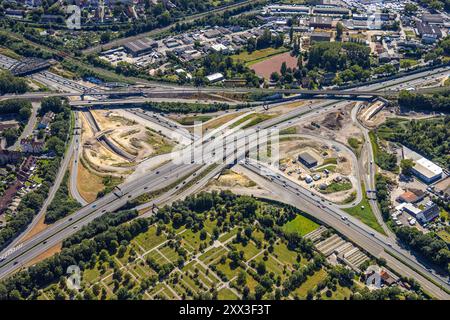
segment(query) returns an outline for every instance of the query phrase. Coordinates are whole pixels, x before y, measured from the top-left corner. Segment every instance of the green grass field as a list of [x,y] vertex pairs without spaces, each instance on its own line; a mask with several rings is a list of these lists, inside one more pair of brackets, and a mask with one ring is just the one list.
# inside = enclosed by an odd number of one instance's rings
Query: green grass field
[[233,123],[230,127],[230,128],[234,128],[244,123],[245,122],[250,121],[241,128],[245,129],[253,126],[261,122],[272,118],[273,116],[271,115],[255,113],[253,113],[244,117]]
[[196,122],[201,122],[203,123],[213,118],[214,117],[208,116],[188,116],[190,117],[185,117],[175,120],[179,123],[183,125],[192,125]]
[[262,61],[266,60],[272,56],[289,51],[290,50],[283,47],[277,48],[270,48],[272,47],[260,50],[256,50],[251,53],[247,52],[249,51],[244,51],[236,55],[231,56],[234,60],[243,62],[246,66],[250,66]]
[[353,137],[349,137],[347,141],[349,145],[352,149],[357,157],[359,157],[362,148],[363,142]]
[[446,242],[450,244],[450,233],[444,230],[440,230],[442,231],[437,232],[437,235]]
[[296,232],[300,235],[303,236],[315,230],[319,227],[319,225],[313,221],[301,215],[296,215],[298,216],[294,219],[286,223],[283,227],[284,231],[289,233]]
[[321,269],[308,278],[301,286],[294,291],[294,293],[298,295],[301,298],[306,298],[307,295],[309,290],[311,290],[315,288],[319,282],[323,281],[327,277],[327,273],[325,270]]
[[378,222],[372,210],[368,200],[365,195],[365,188],[363,187],[362,191],[364,195],[362,201],[354,207],[342,209],[357,218],[367,225],[379,232],[385,234],[384,230]]
[[343,191],[349,190],[353,187],[352,186],[351,182],[346,182],[340,182],[338,183],[334,182],[327,186],[327,188],[323,190],[320,190],[318,191],[324,194],[328,194]]

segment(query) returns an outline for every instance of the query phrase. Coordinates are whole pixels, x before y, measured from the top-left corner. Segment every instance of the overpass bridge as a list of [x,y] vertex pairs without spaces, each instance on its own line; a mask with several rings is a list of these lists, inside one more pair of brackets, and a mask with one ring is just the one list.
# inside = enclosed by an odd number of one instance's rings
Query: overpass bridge
[[138,89],[130,87],[125,89],[117,90],[102,90],[98,89],[94,91],[85,91],[81,93],[77,92],[36,92],[17,95],[13,94],[1,96],[4,99],[14,98],[33,99],[39,99],[47,97],[79,97],[83,100],[87,97],[99,97],[103,96],[112,99],[116,99],[140,96],[150,98],[161,98],[186,97],[201,94],[221,94],[225,93],[242,94],[247,94],[251,93],[255,94],[268,95],[280,94],[291,95],[299,95],[308,98],[319,98],[321,97],[329,99],[342,98],[348,99],[361,98],[374,98],[378,97],[391,98],[397,97],[399,91],[385,90],[387,91],[363,90],[331,90],[327,89],[323,90],[293,89],[273,89],[251,88],[232,88],[212,87],[184,88],[176,87],[168,89],[149,88]]
[[12,65],[9,69],[14,76],[25,76],[30,75],[47,69],[52,65],[47,61],[42,59],[32,58],[27,58],[21,61],[18,61]]

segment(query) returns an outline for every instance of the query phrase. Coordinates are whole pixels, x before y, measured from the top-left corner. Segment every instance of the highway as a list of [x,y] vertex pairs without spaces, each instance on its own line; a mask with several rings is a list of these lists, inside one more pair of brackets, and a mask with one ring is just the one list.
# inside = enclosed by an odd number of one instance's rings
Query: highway
[[[408,87],[413,86],[428,77],[437,78],[447,75],[450,69],[450,65],[443,67],[439,67],[433,70],[409,75],[402,78],[382,82],[370,85],[363,85],[359,87],[346,90],[333,89],[321,90],[291,89],[243,88],[217,87],[205,87],[175,86],[164,88],[139,88],[131,87],[124,90],[107,90],[100,88],[87,88],[82,92],[73,89],[72,81],[59,79],[57,75],[52,75],[52,80],[62,85],[68,85],[72,89],[65,92],[37,92],[21,94],[9,94],[1,96],[2,99],[20,98],[25,99],[39,99],[45,97],[57,96],[62,97],[103,96],[112,95],[116,96],[145,95],[150,99],[152,95],[160,98],[164,95],[170,94],[169,98],[177,95],[208,94],[219,94],[229,92],[236,94],[256,93],[259,94],[296,94],[303,95],[307,97],[326,97],[331,98],[342,97],[346,98],[357,97],[394,97],[398,95],[399,90],[406,87],[401,85],[394,90],[385,90],[400,83],[408,82]],[[100,103],[93,101],[80,101],[77,106],[95,105]],[[117,100],[118,103],[127,101],[128,99],[123,100]]]
[[[96,89],[90,88],[79,83],[75,81],[71,80],[65,78],[48,71],[43,71],[32,74],[28,77],[53,89],[60,91],[77,95],[84,92],[96,91]],[[0,67],[5,69],[9,69],[19,61],[1,54],[0,55]],[[8,95],[3,95],[5,96],[0,96],[1,99],[5,98]]]
[[76,200],[83,206],[87,205],[88,203],[80,194],[78,190],[77,184],[78,178],[78,166],[80,155],[82,151],[81,146],[81,132],[82,128],[80,118],[80,112],[76,111],[74,112],[75,122],[75,127],[79,133],[75,138],[75,144],[73,148],[73,160],[71,164],[71,168],[70,172],[71,176],[69,180],[69,187],[70,195]]
[[[426,267],[419,263],[416,258],[400,247],[389,238],[377,232],[366,225],[359,220],[349,215],[334,205],[300,187],[289,179],[273,172],[265,175],[261,172],[267,172],[271,170],[270,167],[265,166],[266,170],[261,170],[262,166],[254,161],[246,161],[240,165],[250,170],[254,173],[263,177],[270,181],[269,186],[269,190],[281,190],[279,194],[284,195],[283,200],[288,203],[304,211],[333,228],[345,236],[375,257],[382,257],[387,260],[387,265],[398,273],[408,277],[414,278],[420,282],[425,290],[431,293],[441,299],[450,299],[450,295],[440,288],[423,277],[422,274],[426,274],[442,286],[449,289],[449,285],[444,280],[433,273],[430,275]],[[401,261],[386,253],[389,252],[401,259]],[[421,274],[415,271],[411,267],[422,272]],[[402,262],[407,260],[408,266]]]
[[[120,191],[114,191],[91,203],[70,216],[62,219],[49,227],[31,239],[21,244],[20,249],[11,253],[0,262],[0,279],[8,275],[18,269],[32,259],[77,231],[78,228],[88,223],[97,217],[107,212],[112,212],[120,208],[125,205],[127,201],[135,198],[144,193],[163,188],[175,182],[189,172],[194,172],[204,166],[204,161],[207,160],[211,161],[212,147],[207,144],[204,148],[200,148],[202,141],[198,141],[194,143],[195,157],[195,161],[190,161],[192,155],[188,150],[177,159],[178,163],[170,162],[160,167],[159,169],[127,183],[120,185]],[[237,158],[233,149],[228,148],[227,154]],[[245,136],[240,132],[240,143],[245,145]],[[273,126],[273,119],[270,119],[264,127],[269,127]],[[318,105],[318,109],[325,105],[332,109],[332,105],[323,103]],[[304,111],[300,112],[295,110],[299,114],[306,112]],[[252,135],[255,136],[255,130]]]
[[[20,249],[12,253],[10,257],[6,257],[9,262],[4,263],[2,262],[0,278],[5,276],[19,267],[21,263],[25,263],[36,256],[36,252],[43,252],[54,245],[75,232],[77,228],[86,223],[105,212],[115,210],[126,203],[127,199],[140,195],[143,191],[143,189],[158,186],[160,189],[165,181],[167,185],[174,182],[180,176],[186,173],[189,167],[195,169],[192,171],[197,171],[199,165],[192,166],[183,164],[174,165],[170,163],[160,168],[158,171],[154,172],[144,180],[152,181],[146,185],[144,181],[137,180],[122,188],[122,196],[116,199],[114,193],[108,194],[103,198],[96,201],[81,210],[76,215],[71,218],[67,218],[51,227],[28,242],[24,243]],[[363,243],[356,242],[368,251],[373,249],[368,247]],[[260,127],[269,127],[273,124],[265,124]],[[233,155],[234,149],[227,153]],[[439,294],[435,289],[433,294]],[[368,230],[372,230],[368,227],[364,226]],[[238,158],[244,155],[242,153]],[[89,209],[93,209],[94,213]]]
[[[361,182],[365,184],[365,190],[376,190],[375,185],[376,185],[375,180],[376,171],[375,162],[372,146],[369,135],[368,129],[363,126],[357,118],[357,114],[360,109],[361,105],[356,105],[353,109],[351,113],[352,122],[360,129],[363,134],[364,140],[359,160],[359,164],[360,176],[363,178]],[[372,193],[370,197],[368,197],[368,201],[375,216],[378,222],[388,236],[393,239],[396,239],[395,234],[391,230],[385,223],[380,209],[377,201]]]
[[[56,223],[26,242],[22,244],[21,248],[13,252],[0,262],[0,278],[5,277],[36,257],[75,232],[80,227],[90,222],[96,217],[100,216],[106,212],[114,211],[123,206],[129,200],[133,199],[142,194],[151,190],[156,190],[175,183],[179,177],[198,170],[205,164],[185,162],[179,163],[167,163],[155,171],[120,186],[121,190],[117,190],[93,202],[70,216]],[[308,108],[300,108],[289,112],[277,118],[273,118],[258,125],[257,128],[280,128],[289,127],[296,118],[304,118],[312,115],[316,112],[325,112],[336,107],[336,102],[332,101],[312,105]],[[228,157],[240,159],[244,156],[235,143],[245,139],[251,140],[244,131],[237,134],[234,146],[225,151]],[[355,242],[368,251],[380,245],[389,247],[388,243],[376,235],[361,243]],[[444,280],[432,274],[424,267],[408,257],[403,249],[402,253],[407,259],[408,264],[412,265],[430,276],[438,279],[434,279],[447,287]],[[431,292],[439,297],[443,297],[442,293],[434,287],[432,283],[418,276],[417,278],[422,285],[428,287]],[[212,144],[207,143],[202,154],[202,160],[211,161]],[[370,90],[375,90],[384,86],[383,84],[370,86]],[[199,146],[206,140],[196,142],[193,146]],[[331,205],[334,210],[340,210],[336,206]],[[408,269],[407,265],[402,265],[402,268]],[[363,226],[367,230],[371,230],[368,226]],[[400,78],[399,83],[404,82]]]
[[[61,184],[69,166],[72,156],[76,148],[79,138],[80,131],[76,125],[73,131],[73,135],[69,138],[70,140],[69,144],[65,152],[64,156],[61,160],[59,169],[54,181],[44,202],[38,214],[34,217],[32,221],[24,231],[9,245],[0,253],[1,256],[16,246],[40,221],[45,215],[47,209],[53,200],[55,195],[59,188]],[[76,118],[76,123],[78,122],[78,118]]]

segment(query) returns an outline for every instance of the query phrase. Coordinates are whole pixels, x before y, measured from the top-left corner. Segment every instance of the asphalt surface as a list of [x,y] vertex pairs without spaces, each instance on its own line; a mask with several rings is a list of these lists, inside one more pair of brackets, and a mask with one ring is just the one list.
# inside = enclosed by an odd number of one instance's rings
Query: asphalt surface
[[[375,179],[376,171],[374,155],[369,135],[369,130],[362,125],[357,118],[357,114],[361,106],[357,105],[351,112],[352,121],[357,125],[363,134],[364,140],[359,160],[359,165],[360,175],[362,178],[362,183],[364,183],[366,192],[369,190],[376,190],[375,185]],[[386,224],[384,220],[380,209],[377,201],[374,194],[370,193],[368,196],[368,201],[375,216],[377,221],[384,231],[390,238],[395,239],[395,234],[391,230]]]
[[0,256],[4,254],[16,246],[39,222],[45,215],[48,207],[53,200],[55,195],[59,188],[66,173],[76,146],[76,142],[79,138],[80,130],[74,129],[73,131],[73,135],[70,139],[70,141],[63,158],[60,163],[59,169],[55,179],[49,191],[48,195],[43,204],[38,214],[34,217],[32,221],[24,231],[9,245],[0,253]]
[[[144,177],[120,186],[120,191],[115,191],[81,209],[74,214],[56,223],[33,238],[22,244],[20,248],[12,252],[0,262],[0,279],[13,272],[41,253],[47,250],[75,232],[80,227],[106,212],[118,209],[128,201],[151,189],[160,188],[175,182],[178,177],[192,170],[200,168],[203,164],[169,163]],[[448,288],[444,280],[430,271],[413,259],[404,251],[400,251],[395,244],[390,243],[367,226],[355,224],[355,228],[361,229],[365,237],[354,241],[364,249],[370,252],[375,252],[380,246],[384,249],[393,247],[396,254],[401,254],[402,258],[415,268],[442,285]],[[324,110],[333,108],[333,102],[323,104],[318,107],[314,106],[306,113],[304,111],[290,112],[277,119],[270,119],[257,127],[264,128],[281,127],[281,121],[288,127],[292,118],[311,115],[316,109]],[[449,298],[444,295],[428,280],[418,274],[413,276],[429,291],[438,297]],[[340,214],[339,209],[331,204],[325,204],[324,211],[333,215]],[[330,225],[340,231],[341,225],[334,220],[344,220],[340,217],[336,216]],[[387,262],[396,265],[401,265],[403,273],[409,274],[408,267],[399,262]],[[230,156],[237,148],[230,148],[230,152],[226,151]],[[313,196],[307,195],[303,200],[307,199],[314,200]],[[376,90],[376,86],[371,86],[371,90]],[[245,138],[238,135],[237,140]],[[238,159],[244,155],[235,155]],[[312,209],[317,209],[317,202]],[[298,186],[291,186],[297,190]],[[400,78],[399,82],[405,80]],[[386,85],[377,85],[381,87]]]
[[[387,260],[387,265],[400,274],[417,279],[426,291],[432,293],[435,297],[446,300],[450,299],[450,295],[440,288],[423,277],[422,274],[427,274],[427,276],[449,290],[450,287],[443,278],[433,273],[430,274],[427,267],[414,256],[400,247],[389,238],[377,232],[360,221],[338,208],[333,204],[309,192],[285,177],[274,172],[270,172],[270,167],[264,166],[265,170],[261,170],[262,166],[256,162],[248,161],[240,165],[250,170],[256,174],[264,176],[270,181],[269,190],[280,189],[283,196],[283,200],[291,204],[313,216],[319,220],[332,227],[371,254],[376,257],[382,257]],[[391,255],[385,253],[390,253],[399,258],[398,260]],[[405,265],[402,261],[406,261],[409,266]],[[414,271],[412,268],[421,272]]]
[[78,164],[80,160],[80,155],[82,151],[81,146],[81,129],[80,112],[76,111],[74,112],[75,122],[75,128],[77,128],[78,135],[74,138],[75,142],[73,149],[73,160],[71,164],[71,168],[70,172],[71,176],[69,180],[69,187],[70,195],[82,205],[84,206],[88,204],[88,203],[81,195],[78,190],[77,184],[78,178]]

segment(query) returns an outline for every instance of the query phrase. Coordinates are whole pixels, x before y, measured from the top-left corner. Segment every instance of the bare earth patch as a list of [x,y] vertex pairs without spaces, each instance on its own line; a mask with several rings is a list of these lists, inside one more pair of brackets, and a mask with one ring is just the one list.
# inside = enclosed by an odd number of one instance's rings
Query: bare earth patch
[[77,187],[81,196],[89,203],[93,201],[97,198],[97,194],[104,189],[103,180],[102,178],[92,173],[87,169],[79,161],[78,166]]
[[53,256],[58,253],[61,252],[62,248],[62,243],[59,243],[54,246],[50,248],[46,251],[33,259],[27,263],[24,267],[29,267],[35,264]]
[[291,56],[290,52],[286,52],[272,57],[271,58],[255,64],[250,67],[258,76],[266,79],[270,79],[270,75],[274,72],[280,73],[280,70],[283,62],[286,62],[288,68],[293,68],[297,67],[297,58]]
[[44,222],[45,220],[45,215],[43,215],[36,225],[20,240],[22,241],[26,241],[46,229],[49,225]]

